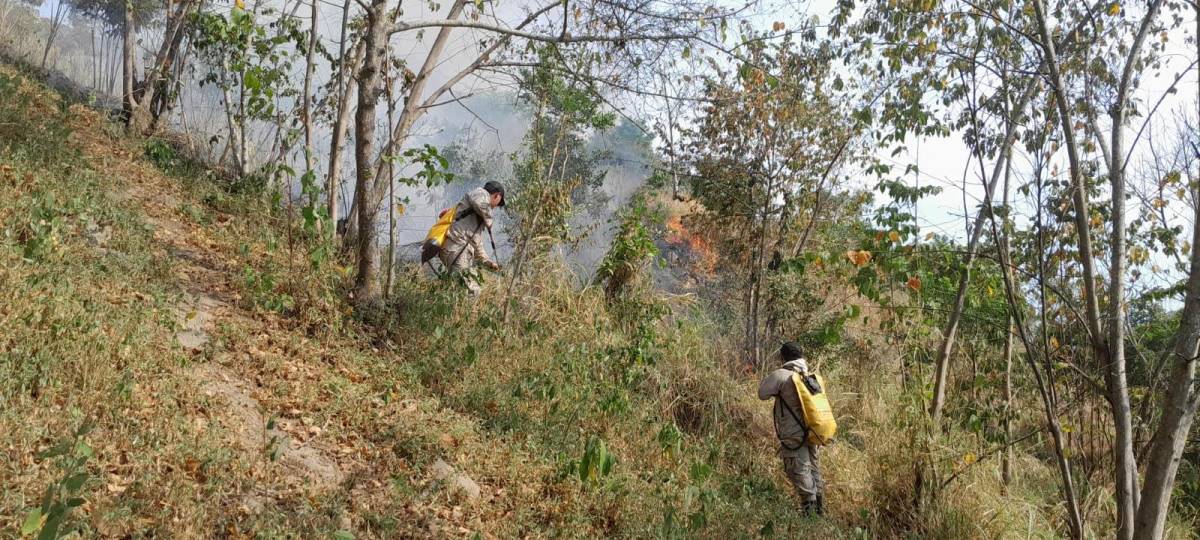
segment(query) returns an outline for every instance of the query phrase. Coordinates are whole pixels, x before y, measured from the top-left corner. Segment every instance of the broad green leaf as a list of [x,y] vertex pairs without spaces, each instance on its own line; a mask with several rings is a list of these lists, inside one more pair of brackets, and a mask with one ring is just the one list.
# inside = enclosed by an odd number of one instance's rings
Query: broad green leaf
[[63,483],[64,488],[72,492],[78,491],[87,480],[89,476],[85,471],[71,476],[64,480]]
[[261,84],[260,80],[254,71],[246,71],[244,78],[244,85],[249,89],[253,90],[257,90],[261,88]]
[[59,529],[68,509],[64,506],[60,504],[55,504],[48,515],[44,523],[38,536],[38,540],[57,540]]
[[28,535],[38,530],[42,525],[44,520],[42,512],[40,508],[34,508],[28,512],[21,526],[21,535]]

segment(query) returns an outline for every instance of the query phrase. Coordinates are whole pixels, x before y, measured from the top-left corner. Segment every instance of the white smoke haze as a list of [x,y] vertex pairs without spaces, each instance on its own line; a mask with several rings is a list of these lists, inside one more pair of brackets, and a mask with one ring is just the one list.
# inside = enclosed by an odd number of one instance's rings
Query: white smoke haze
[[[486,71],[468,77],[455,86],[452,98],[431,109],[416,125],[405,145],[406,149],[429,144],[441,149],[456,143],[473,156],[499,155],[490,178],[503,182],[512,178],[511,156],[520,148],[532,116],[520,106],[516,93],[518,70]],[[645,148],[637,149],[609,134],[596,132],[588,143],[592,148],[612,152],[612,159],[604,160],[603,206],[596,212],[579,211],[573,221],[576,232],[587,233],[580,242],[563,253],[584,280],[588,278],[607,249],[612,230],[607,221],[649,177],[651,157]],[[97,103],[114,110],[120,106],[120,34],[87,17],[72,13],[56,35],[46,67],[93,94]],[[218,162],[225,150],[227,133],[221,95],[216,86],[199,84],[207,68],[193,60],[188,63],[178,101],[165,123],[173,131],[187,134],[204,160]],[[406,202],[404,213],[396,216],[396,244],[400,261],[416,256],[412,244],[421,241],[439,211],[453,204],[468,190],[477,186],[458,179],[450,185],[432,188],[396,185],[395,199]],[[48,21],[62,0],[47,0],[36,6],[15,0],[0,0],[0,47],[25,60],[36,64],[47,36]],[[481,41],[495,37],[482,29],[455,28],[429,84],[435,88],[478,57]],[[404,61],[403,67],[416,71],[425,59],[438,28],[399,32],[390,39],[392,54]],[[329,0],[316,0],[320,43],[333,58],[339,54],[343,8]],[[247,10],[262,14],[257,21],[262,25],[286,14],[301,19],[302,27],[308,27],[311,5],[305,1],[247,1]],[[254,166],[269,161],[277,135],[275,125],[252,121],[246,130]],[[318,179],[326,176],[332,132],[331,112],[324,110],[315,126],[314,149]],[[344,155],[340,197],[341,216],[347,214],[353,195],[353,130]],[[424,20],[444,17],[447,6],[424,2],[403,3],[400,19]],[[162,29],[152,24],[139,32],[139,80],[144,66],[156,52]],[[497,20],[514,26],[530,11],[522,1],[487,4]],[[325,85],[335,76],[331,63],[318,55],[314,83],[315,100],[326,99]],[[288,164],[300,173],[304,170],[303,139],[299,136],[285,154]],[[304,73],[303,51],[291,51],[295,54],[289,82],[298,91],[302,88]],[[378,109],[380,147],[390,131],[385,103]],[[501,259],[510,257],[512,249],[499,226],[496,241]],[[205,3],[204,10],[214,13],[230,12],[233,2]],[[300,106],[298,100],[280,98],[276,106],[280,112],[291,112]],[[25,33],[4,32],[8,25],[34,26],[38,31]],[[380,216],[381,240],[387,242],[388,217]],[[361,11],[357,4],[351,3],[351,25]],[[298,182],[292,181],[290,191],[293,196],[300,194]],[[346,54],[350,54],[354,29],[347,37]],[[396,176],[411,174],[412,169],[400,169]]]

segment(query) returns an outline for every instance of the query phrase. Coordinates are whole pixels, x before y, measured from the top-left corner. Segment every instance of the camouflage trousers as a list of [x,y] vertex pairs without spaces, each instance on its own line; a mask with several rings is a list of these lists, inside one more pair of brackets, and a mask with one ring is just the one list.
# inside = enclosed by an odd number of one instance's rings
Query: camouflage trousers
[[810,445],[804,445],[793,451],[785,451],[782,457],[784,469],[798,496],[804,502],[816,501],[823,494],[824,484],[819,469],[817,448]]
[[473,297],[481,292],[481,285],[479,271],[475,267],[475,260],[473,254],[464,252],[464,247],[452,252],[444,249],[438,254],[446,271],[459,280],[468,290]]

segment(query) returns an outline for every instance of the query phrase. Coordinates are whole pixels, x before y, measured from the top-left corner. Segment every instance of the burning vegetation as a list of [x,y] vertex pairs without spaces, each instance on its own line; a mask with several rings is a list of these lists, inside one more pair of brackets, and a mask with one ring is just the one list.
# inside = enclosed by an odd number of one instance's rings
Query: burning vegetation
[[672,214],[666,222],[667,232],[665,240],[672,252],[677,254],[680,262],[684,263],[691,272],[699,276],[712,276],[715,271],[717,260],[717,255],[710,242],[706,238],[686,227],[682,214]]

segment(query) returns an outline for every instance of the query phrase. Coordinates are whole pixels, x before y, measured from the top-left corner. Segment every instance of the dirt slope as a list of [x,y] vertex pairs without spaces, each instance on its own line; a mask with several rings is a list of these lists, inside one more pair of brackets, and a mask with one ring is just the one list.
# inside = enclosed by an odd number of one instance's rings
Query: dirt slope
[[[58,97],[6,67],[0,71],[27,100],[29,122],[61,123],[66,137],[52,142],[73,159],[67,171],[47,175],[6,154],[2,173],[17,197],[80,190],[71,177],[83,169],[89,187],[84,204],[121,217],[97,220],[65,212],[55,251],[44,261],[6,259],[33,274],[62,262],[61,273],[139,256],[154,272],[79,278],[90,290],[55,291],[63,302],[100,300],[99,316],[108,311],[116,321],[129,312],[145,313],[128,362],[88,352],[64,372],[90,363],[95,384],[124,377],[125,402],[64,378],[43,387],[60,387],[61,395],[41,389],[16,393],[9,414],[23,407],[25,425],[45,417],[44,426],[16,428],[20,418],[6,414],[0,428],[14,427],[3,443],[8,465],[0,469],[5,495],[0,500],[0,532],[22,521],[61,472],[55,459],[37,457],[86,417],[97,423],[84,440],[94,454],[87,463],[88,478],[78,493],[85,502],[69,514],[66,524],[87,536],[235,537],[273,533],[297,536],[455,537],[489,533],[484,523],[519,504],[473,471],[489,461],[457,453],[463,446],[488,447],[477,439],[474,421],[440,407],[435,399],[371,372],[400,361],[391,354],[364,348],[358,339],[320,336],[244,299],[246,267],[266,249],[261,222],[246,213],[218,211],[145,159],[139,142],[126,140],[102,114],[78,104],[60,108]],[[1,281],[15,304],[21,292],[23,274],[7,272]],[[20,314],[8,309],[0,322],[11,322]],[[102,337],[120,342],[120,331]]]

